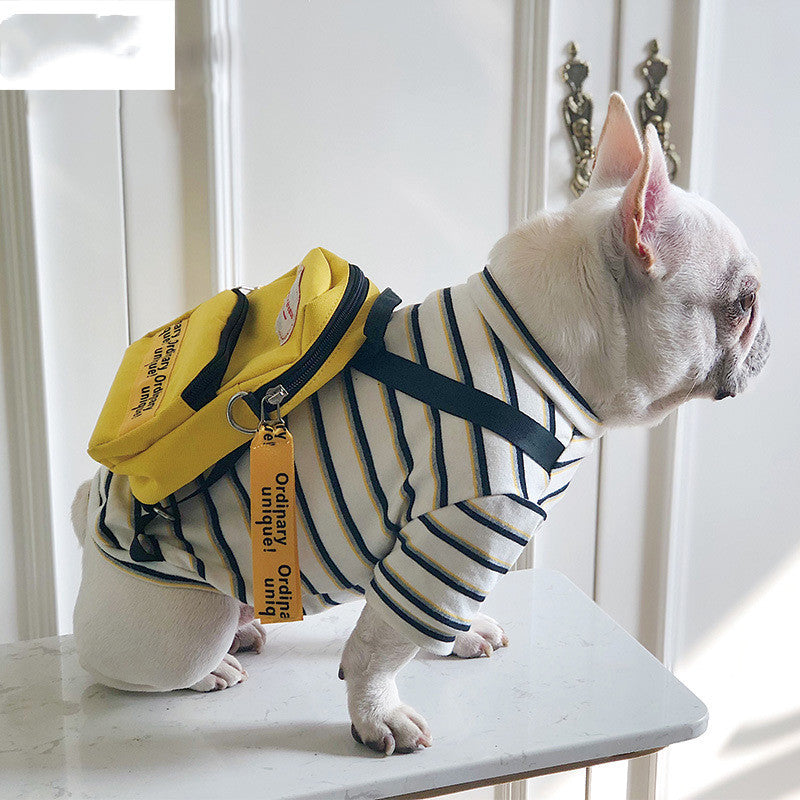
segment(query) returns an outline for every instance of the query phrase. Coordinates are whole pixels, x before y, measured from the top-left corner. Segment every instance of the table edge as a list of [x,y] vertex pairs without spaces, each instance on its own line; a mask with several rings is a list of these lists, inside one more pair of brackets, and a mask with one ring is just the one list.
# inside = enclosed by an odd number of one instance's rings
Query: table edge
[[423,800],[472,789],[498,785],[568,771],[587,768],[595,766],[654,754],[664,749],[667,745],[660,747],[561,765],[554,767],[508,774],[495,778],[489,778],[458,784],[453,784],[417,792],[383,797],[379,800]]

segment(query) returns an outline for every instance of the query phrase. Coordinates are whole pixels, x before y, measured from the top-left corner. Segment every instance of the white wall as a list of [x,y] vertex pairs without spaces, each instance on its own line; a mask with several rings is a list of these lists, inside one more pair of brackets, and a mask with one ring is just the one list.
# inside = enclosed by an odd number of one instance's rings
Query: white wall
[[[15,546],[15,538],[11,535],[0,536],[0,586],[4,588],[0,591],[3,601],[3,612],[0,616],[0,643],[16,641],[20,638],[18,620],[18,605],[17,554]],[[0,530],[12,532],[15,522],[13,509],[10,476],[10,469],[2,469],[0,473]],[[12,454],[11,438],[9,434],[11,419],[8,411],[5,393],[0,391],[0,463],[11,466]],[[0,327],[0,355],[5,355],[8,345],[2,324]],[[0,365],[5,372],[8,363],[7,359],[1,358]]]
[[24,91],[0,92],[0,360],[3,378],[0,408],[3,430],[0,440],[0,456],[3,462],[0,542],[3,558],[3,573],[0,585],[0,605],[6,613],[2,621],[3,637],[27,638],[51,634],[56,628],[56,610],[46,424],[44,402],[40,322],[37,281],[37,268],[29,161],[28,110]]
[[796,505],[800,475],[800,435],[792,419],[800,391],[800,376],[796,364],[800,335],[797,313],[800,284],[794,235],[800,208],[795,197],[800,172],[796,156],[800,142],[797,83],[785,83],[786,55],[795,51],[800,37],[800,5],[788,3],[755,4],[744,0],[707,3],[706,34],[701,41],[702,79],[707,81],[703,110],[706,140],[714,145],[704,151],[697,188],[736,221],[762,265],[764,310],[772,336],[772,355],[762,378],[748,395],[718,403],[696,403],[689,407],[685,521],[687,545],[675,657],[676,673],[709,705],[710,729],[691,747],[674,748],[669,755],[666,787],[669,800],[760,800],[800,798],[800,650],[796,641],[796,616],[800,603],[800,546]]
[[119,161],[119,128],[116,92],[33,92],[29,94],[29,126],[39,288],[49,454],[58,630],[66,633],[72,630],[72,612],[80,578],[80,550],[69,520],[69,510],[77,486],[97,469],[86,453],[88,439],[127,342],[127,310],[124,239]]
[[412,0],[397,8],[366,0],[288,5],[279,1],[245,0],[239,3],[238,36],[236,42],[240,131],[242,274],[246,282],[262,283],[292,267],[312,247],[321,244],[366,269],[380,285],[390,285],[408,302],[418,301],[435,288],[458,282],[483,267],[490,247],[507,228],[509,193],[513,3]]

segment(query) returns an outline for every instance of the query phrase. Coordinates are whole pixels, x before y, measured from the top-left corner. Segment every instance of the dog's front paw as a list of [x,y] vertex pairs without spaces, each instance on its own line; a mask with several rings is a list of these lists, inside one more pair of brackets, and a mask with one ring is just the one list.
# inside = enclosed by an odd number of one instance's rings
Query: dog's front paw
[[231,654],[241,651],[251,650],[257,653],[261,652],[266,641],[266,632],[260,621],[255,619],[242,625],[238,628],[228,652]]
[[188,688],[195,691],[202,692],[216,691],[233,686],[245,680],[249,675],[236,658],[227,653],[217,668]]
[[498,622],[492,618],[482,614],[477,614],[468,631],[456,635],[453,651],[454,655],[463,658],[470,658],[479,657],[483,655],[490,656],[493,651],[508,644],[508,638]]
[[351,725],[352,736],[358,742],[386,755],[410,753],[422,747],[429,747],[432,743],[430,728],[424,718],[409,706],[402,704],[391,709],[376,709],[360,718]]

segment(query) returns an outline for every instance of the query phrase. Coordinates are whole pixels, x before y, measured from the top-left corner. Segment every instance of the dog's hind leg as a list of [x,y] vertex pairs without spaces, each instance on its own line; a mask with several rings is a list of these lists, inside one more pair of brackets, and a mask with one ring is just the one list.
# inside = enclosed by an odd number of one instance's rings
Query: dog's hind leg
[[237,652],[250,650],[257,653],[261,652],[266,641],[266,633],[260,621],[254,618],[254,607],[240,603],[238,628],[228,652],[232,654]]
[[207,691],[229,687],[248,677],[240,664],[228,651],[239,626],[241,604],[236,600],[220,593],[190,588],[165,586],[128,574],[106,560],[90,540],[84,547],[82,581],[75,609],[74,626],[80,664],[101,683],[124,690],[161,692],[184,688]]

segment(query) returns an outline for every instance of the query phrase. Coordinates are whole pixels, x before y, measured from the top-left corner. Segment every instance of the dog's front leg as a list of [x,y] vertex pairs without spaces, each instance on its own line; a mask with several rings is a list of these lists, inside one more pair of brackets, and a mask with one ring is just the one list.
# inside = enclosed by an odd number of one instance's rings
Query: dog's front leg
[[352,725],[351,730],[355,739],[373,749],[387,754],[412,752],[421,746],[428,747],[432,740],[427,721],[412,708],[402,703],[398,694],[395,678],[400,669],[414,657],[419,648],[395,630],[367,605],[364,609],[344,649],[339,674],[347,683],[348,705]]
[[504,631],[497,621],[486,615],[477,612],[468,631],[462,632],[456,635],[453,650],[453,655],[463,658],[473,658],[485,655],[490,656],[495,650],[508,645],[508,638]]

